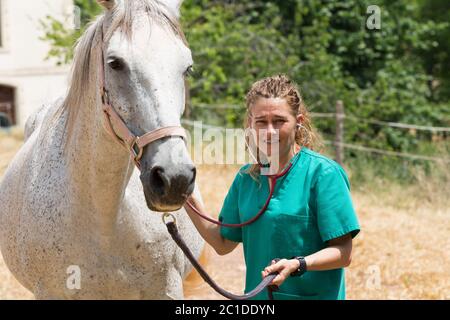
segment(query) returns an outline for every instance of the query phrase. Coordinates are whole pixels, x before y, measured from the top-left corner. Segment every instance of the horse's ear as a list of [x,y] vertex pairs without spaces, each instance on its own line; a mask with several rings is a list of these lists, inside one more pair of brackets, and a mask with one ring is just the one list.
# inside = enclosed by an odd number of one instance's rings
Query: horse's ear
[[160,0],[168,7],[169,7],[176,16],[178,19],[180,15],[180,8],[182,4],[183,0]]
[[108,10],[111,10],[116,4],[116,0],[97,0],[98,3],[102,6]]

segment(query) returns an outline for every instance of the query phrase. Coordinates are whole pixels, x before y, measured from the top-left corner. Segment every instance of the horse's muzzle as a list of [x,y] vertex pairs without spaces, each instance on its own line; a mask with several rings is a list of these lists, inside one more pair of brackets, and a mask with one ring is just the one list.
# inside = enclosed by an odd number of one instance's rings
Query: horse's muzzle
[[190,164],[176,165],[160,165],[154,165],[148,170],[142,171],[140,178],[143,185],[146,202],[149,209],[156,211],[174,211],[180,209],[185,203],[187,198],[194,192],[196,173],[196,169],[194,165]]

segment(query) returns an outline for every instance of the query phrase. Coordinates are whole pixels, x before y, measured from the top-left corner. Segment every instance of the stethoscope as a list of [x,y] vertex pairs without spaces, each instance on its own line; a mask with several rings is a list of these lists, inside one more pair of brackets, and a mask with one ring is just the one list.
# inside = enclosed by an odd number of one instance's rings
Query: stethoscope
[[[278,274],[278,271],[273,272],[267,276],[251,291],[243,295],[237,295],[229,292],[220,287],[215,282],[201,266],[182,238],[177,228],[175,215],[169,213],[165,213],[162,218],[172,238],[183,252],[203,279],[217,292],[227,298],[235,300],[246,300],[256,296],[266,288],[267,288],[270,301],[274,299],[273,292],[278,290],[277,286],[271,284]],[[278,179],[286,175],[290,170],[292,166],[292,162],[289,162],[289,165],[278,174],[267,175],[271,182],[269,195],[264,205],[254,217],[242,223],[236,224],[223,223],[206,216],[197,210],[193,204],[188,200],[186,203],[194,212],[204,219],[215,224],[226,227],[234,227],[236,228],[248,225],[256,221],[266,210],[272,197]],[[258,164],[261,169],[268,166],[258,161],[250,149],[246,139],[246,144],[250,154]]]
[[[290,170],[292,166],[292,162],[289,162],[288,166],[282,170],[283,171],[277,174],[266,175],[270,181],[270,185],[269,194],[266,200],[264,205],[254,217],[242,223],[234,224],[221,222],[203,214],[190,202],[189,198],[186,203],[197,215],[206,220],[214,224],[225,227],[232,227],[237,228],[245,226],[250,224],[254,222],[261,217],[266,210],[269,204],[272,197],[278,180],[286,175]],[[244,140],[250,155],[260,168],[261,169],[269,167],[267,164],[262,164],[259,159],[255,157],[248,143],[247,139]],[[297,124],[297,128],[302,125]]]

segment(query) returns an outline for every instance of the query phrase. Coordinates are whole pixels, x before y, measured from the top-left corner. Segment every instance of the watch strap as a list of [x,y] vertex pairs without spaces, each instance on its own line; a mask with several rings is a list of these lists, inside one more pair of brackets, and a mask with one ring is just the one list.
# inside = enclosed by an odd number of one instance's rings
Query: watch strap
[[291,259],[295,259],[299,261],[299,265],[298,269],[293,272],[292,272],[290,276],[294,276],[298,277],[303,275],[307,270],[307,267],[305,258],[301,256],[296,256],[291,258]]

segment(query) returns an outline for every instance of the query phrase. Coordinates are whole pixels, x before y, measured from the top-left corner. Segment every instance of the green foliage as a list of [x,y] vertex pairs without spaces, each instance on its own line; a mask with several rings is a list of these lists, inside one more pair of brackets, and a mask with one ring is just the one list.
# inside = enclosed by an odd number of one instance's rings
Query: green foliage
[[[277,6],[269,2],[257,5],[248,1],[232,2],[223,4],[218,1],[207,3],[205,11],[201,1],[186,1],[182,13],[184,29],[191,47],[195,63],[195,75],[189,82],[191,90],[191,103],[194,107],[192,116],[201,118],[212,114],[215,119],[207,118],[211,121],[217,120],[217,124],[235,125],[241,126],[242,120],[242,110],[203,110],[194,106],[204,104],[225,104],[238,105],[244,108],[243,102],[246,92],[254,80],[277,73],[287,73],[299,67],[300,59],[296,53],[297,49],[289,37],[283,36],[279,30],[282,23]],[[264,23],[252,23],[255,19],[264,21]]]
[[[255,80],[278,73],[286,73],[298,83],[311,112],[334,112],[336,99],[344,100],[346,113],[360,118],[436,126],[450,126],[450,6],[448,0],[396,0],[351,0],[341,1],[319,0],[273,0],[267,1],[185,0],[182,9],[182,23],[193,53],[195,73],[189,81],[190,91],[190,117],[215,125],[242,126],[245,94]],[[417,132],[380,126],[348,119],[345,128],[345,141],[390,150],[414,152],[420,150],[420,144],[433,138],[429,132]],[[63,24],[50,17],[44,22],[46,39],[53,47],[48,56],[57,58],[59,63],[67,63],[71,61],[73,43],[84,30],[85,24],[101,11],[95,1],[75,0],[76,4],[82,9],[82,29],[77,31],[67,30]],[[381,10],[381,30],[369,30],[366,26],[368,5],[378,5]],[[334,120],[317,119],[316,125],[325,136],[332,135],[334,131]],[[239,105],[234,109],[209,109],[203,105]],[[350,151],[349,156],[358,154]]]
[[449,70],[450,62],[450,3],[446,0],[434,0],[432,1],[420,0],[420,12],[419,21],[424,22],[430,20],[438,22],[440,27],[431,29],[428,33],[428,39],[432,42],[433,50],[419,50],[418,53],[421,59],[422,64],[428,74],[432,76],[429,86],[432,94],[432,100],[436,102],[450,99],[450,74]]
[[44,18],[40,23],[44,33],[42,40],[48,41],[51,45],[51,49],[48,54],[48,59],[55,58],[57,66],[70,63],[73,58],[74,45],[77,40],[85,31],[88,23],[97,15],[101,13],[101,9],[95,0],[74,0],[74,5],[80,8],[80,29],[70,28],[66,25],[68,21],[61,21],[49,15]]

